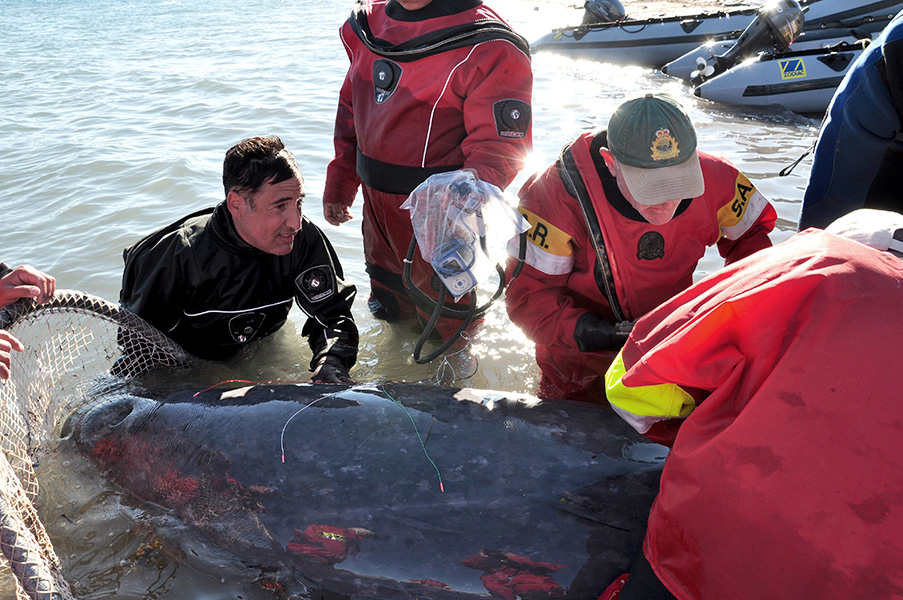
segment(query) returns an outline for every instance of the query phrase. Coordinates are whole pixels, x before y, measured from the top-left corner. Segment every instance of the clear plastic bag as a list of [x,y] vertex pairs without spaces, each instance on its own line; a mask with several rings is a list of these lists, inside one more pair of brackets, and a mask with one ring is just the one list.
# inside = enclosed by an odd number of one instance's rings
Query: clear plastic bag
[[530,225],[516,210],[506,194],[496,186],[479,180],[470,171],[460,170],[433,175],[417,187],[400,207],[410,211],[414,233],[423,259],[431,264],[455,301],[491,277],[496,265],[505,262],[507,255],[506,246],[509,240],[528,229]]

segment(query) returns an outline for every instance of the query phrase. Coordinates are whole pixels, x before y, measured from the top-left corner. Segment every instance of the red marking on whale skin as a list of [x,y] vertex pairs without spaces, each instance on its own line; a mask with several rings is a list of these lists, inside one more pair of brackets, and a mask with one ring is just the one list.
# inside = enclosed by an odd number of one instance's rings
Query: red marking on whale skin
[[109,464],[117,462],[121,460],[123,456],[127,454],[127,445],[120,440],[112,438],[103,438],[95,443],[93,449],[93,453],[96,458],[104,464]]
[[160,477],[155,479],[153,483],[155,488],[172,504],[178,506],[184,505],[198,497],[199,493],[199,485],[197,479],[193,477],[183,477],[176,469],[169,469]]

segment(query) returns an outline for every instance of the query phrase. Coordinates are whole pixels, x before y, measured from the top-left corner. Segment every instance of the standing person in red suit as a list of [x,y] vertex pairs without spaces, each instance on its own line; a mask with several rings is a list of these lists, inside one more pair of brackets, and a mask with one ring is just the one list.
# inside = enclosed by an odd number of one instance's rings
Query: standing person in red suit
[[[379,318],[393,321],[414,311],[402,281],[404,262],[413,234],[409,210],[399,208],[410,193],[431,174],[466,169],[480,179],[503,189],[514,179],[532,148],[531,125],[532,74],[528,43],[480,0],[360,0],[339,32],[351,63],[341,89],[335,127],[335,156],[328,167],[323,200],[325,220],[337,226],[352,218],[350,208],[360,187],[364,198],[362,230],[366,266],[371,282],[370,311]],[[415,253],[411,277],[413,284],[435,300],[441,285],[431,266]]]
[[[520,190],[520,211],[530,223],[525,267],[506,292],[508,315],[536,345],[536,359],[542,371],[539,396],[605,402],[601,377],[627,338],[632,322],[675,294],[690,286],[695,268],[708,247],[716,244],[727,265],[772,244],[767,234],[775,227],[776,211],[750,180],[726,159],[698,151],[695,128],[682,106],[669,95],[649,93],[626,100],[612,113],[607,131],[584,134],[563,148],[559,160],[543,172],[533,175]],[[509,261],[509,275],[516,264]]]
[[606,377],[608,400],[629,424],[652,440],[672,446],[649,519],[642,555],[623,585],[623,576],[602,597],[609,600],[621,584],[620,600],[675,598],[682,600],[903,598],[903,416],[900,380],[903,367],[903,214],[859,209],[822,230],[811,229],[707,277],[641,319]]

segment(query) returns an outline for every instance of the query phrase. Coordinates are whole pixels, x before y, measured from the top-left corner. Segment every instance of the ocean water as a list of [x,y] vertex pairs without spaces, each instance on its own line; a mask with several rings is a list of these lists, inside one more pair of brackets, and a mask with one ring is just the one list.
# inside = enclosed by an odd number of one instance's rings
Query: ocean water
[[[359,201],[353,208],[356,219],[338,228],[325,224],[320,203],[327,162],[331,159],[334,112],[347,61],[337,33],[352,4],[346,0],[0,0],[0,215],[0,259],[13,265],[30,264],[55,276],[60,288],[77,289],[115,301],[118,297],[123,249],[141,236],[192,211],[217,203],[223,197],[220,177],[223,152],[236,141],[252,135],[278,133],[295,154],[307,179],[305,210],[334,242],[348,276],[360,289],[355,311],[362,334],[361,359],[351,374],[359,380],[436,381],[530,393],[539,377],[530,342],[508,321],[500,302],[461,356],[420,366],[410,358],[417,335],[408,327],[387,325],[370,317],[365,304],[369,291],[362,260]],[[601,127],[625,95],[652,89],[670,91],[682,99],[697,124],[700,148],[727,156],[775,203],[779,217],[775,243],[792,235],[810,164],[806,159],[786,178],[778,174],[814,142],[820,120],[777,109],[750,110],[715,105],[693,97],[689,87],[650,69],[609,66],[537,53],[534,57],[534,157],[510,189],[517,190],[530,172],[553,162],[561,146],[581,133]],[[65,567],[81,581],[77,588],[81,598],[251,598],[260,593],[250,584],[236,584],[227,558],[215,557],[225,573],[212,577],[182,550],[163,551],[155,536],[131,525],[148,514],[95,477],[76,457],[62,455],[48,461],[48,479],[75,478],[75,485],[49,484],[47,506],[64,507],[47,516]],[[310,352],[300,334],[304,318],[296,308],[287,327],[226,366],[237,378],[305,380]],[[491,4],[528,39],[536,39],[553,26],[574,24],[582,12],[557,1],[497,0]],[[713,251],[699,264],[698,276],[715,271],[722,261]],[[138,560],[138,547],[154,549]]]

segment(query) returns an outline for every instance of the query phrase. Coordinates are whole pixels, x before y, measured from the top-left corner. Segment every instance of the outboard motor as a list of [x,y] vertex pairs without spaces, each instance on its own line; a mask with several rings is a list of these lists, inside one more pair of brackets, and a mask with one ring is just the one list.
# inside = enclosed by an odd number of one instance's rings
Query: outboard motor
[[701,57],[697,61],[697,69],[691,76],[691,82],[695,87],[729,69],[741,61],[767,50],[779,51],[786,50],[802,30],[804,21],[804,11],[797,0],[778,0],[760,8],[756,16],[743,32],[732,47],[722,55],[713,57],[711,64]]
[[613,23],[618,22],[626,18],[626,12],[623,6],[619,0],[587,0],[584,5],[585,11],[583,24],[604,23]]

